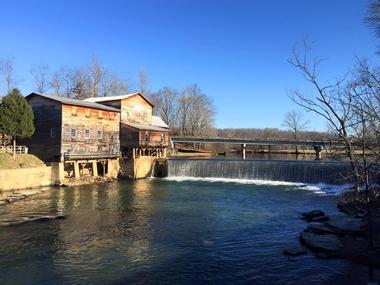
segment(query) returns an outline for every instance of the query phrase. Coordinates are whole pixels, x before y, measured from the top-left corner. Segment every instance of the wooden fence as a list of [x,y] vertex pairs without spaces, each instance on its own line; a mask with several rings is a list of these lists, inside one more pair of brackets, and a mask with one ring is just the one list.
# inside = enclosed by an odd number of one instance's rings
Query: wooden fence
[[[13,154],[14,152],[14,148],[15,147],[7,145],[9,146],[0,146],[0,153],[6,153]],[[15,149],[16,154],[27,154],[28,152],[28,148],[25,146],[16,146]]]

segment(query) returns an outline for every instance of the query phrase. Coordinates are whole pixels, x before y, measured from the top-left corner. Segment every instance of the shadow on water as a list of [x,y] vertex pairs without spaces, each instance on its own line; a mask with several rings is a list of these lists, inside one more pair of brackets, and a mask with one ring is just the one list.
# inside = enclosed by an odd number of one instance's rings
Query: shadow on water
[[20,225],[0,229],[0,284],[149,284],[164,283],[187,284],[213,283],[224,284],[360,284],[366,280],[366,268],[350,262],[341,260],[320,260],[310,254],[290,259],[282,254],[284,248],[296,243],[298,232],[306,226],[298,218],[298,213],[310,209],[310,205],[328,212],[335,211],[335,199],[289,185],[246,185],[235,183],[211,183],[200,181],[179,182],[156,179],[114,182],[106,185],[92,185],[58,189],[38,195],[35,199],[28,199],[0,208],[1,219],[34,214],[49,214],[62,213],[67,215],[67,219]]

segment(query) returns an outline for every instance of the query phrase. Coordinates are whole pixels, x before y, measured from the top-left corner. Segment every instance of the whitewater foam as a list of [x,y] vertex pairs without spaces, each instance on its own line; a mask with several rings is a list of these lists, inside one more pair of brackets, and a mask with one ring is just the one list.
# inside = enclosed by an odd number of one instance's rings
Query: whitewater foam
[[187,181],[201,182],[220,183],[231,183],[251,185],[274,186],[292,186],[291,188],[287,188],[288,191],[292,189],[310,191],[316,194],[325,195],[339,195],[343,192],[352,189],[352,185],[350,184],[335,185],[323,183],[313,184],[309,184],[293,182],[281,181],[264,180],[258,179],[235,179],[231,178],[209,177],[198,177],[176,176],[170,176],[162,179],[170,181],[180,182]]

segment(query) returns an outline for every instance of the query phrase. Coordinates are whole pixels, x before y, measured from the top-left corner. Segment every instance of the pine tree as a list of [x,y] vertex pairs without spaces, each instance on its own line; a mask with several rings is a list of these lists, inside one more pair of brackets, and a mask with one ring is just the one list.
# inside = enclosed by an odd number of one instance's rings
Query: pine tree
[[0,107],[0,132],[13,138],[14,146],[14,156],[15,152],[16,138],[19,137],[23,138],[32,136],[35,130],[34,123],[34,117],[33,112],[31,107],[24,98],[19,90],[15,88],[12,90],[2,99],[2,103]]

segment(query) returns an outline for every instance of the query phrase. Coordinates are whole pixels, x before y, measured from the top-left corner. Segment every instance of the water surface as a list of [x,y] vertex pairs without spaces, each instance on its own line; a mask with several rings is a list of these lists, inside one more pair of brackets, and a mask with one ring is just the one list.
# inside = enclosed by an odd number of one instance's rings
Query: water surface
[[133,181],[122,181],[109,184],[84,186],[69,188],[55,188],[33,198],[0,207],[0,220],[32,215],[64,213],[68,217],[64,220],[53,220],[0,228],[0,284],[199,284],[359,284],[366,282],[367,268],[342,260],[320,260],[311,255],[292,258],[282,255],[283,248],[298,243],[298,233],[306,226],[297,216],[299,212],[316,208],[331,212],[336,211],[334,196],[326,196],[292,184],[274,185],[195,181],[175,181],[155,179]]

